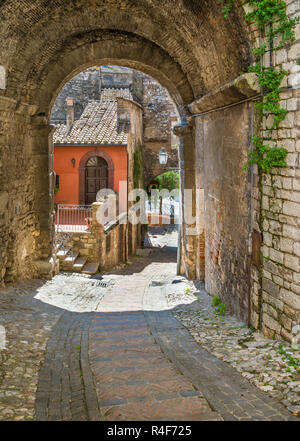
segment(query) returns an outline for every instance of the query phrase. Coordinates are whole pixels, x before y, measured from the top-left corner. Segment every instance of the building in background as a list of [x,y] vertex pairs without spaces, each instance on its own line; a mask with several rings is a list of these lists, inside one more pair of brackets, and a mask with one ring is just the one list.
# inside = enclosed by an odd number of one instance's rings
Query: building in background
[[[131,98],[143,107],[143,135],[144,183],[146,188],[155,177],[173,168],[178,168],[178,139],[170,129],[179,122],[179,116],[175,105],[169,96],[168,92],[155,80],[139,71],[120,66],[94,66],[72,78],[62,89],[54,103],[51,115],[51,123],[55,125],[60,124],[66,124],[66,101],[69,96],[73,98],[75,121],[80,118],[90,101],[99,101],[102,94],[111,89],[125,89],[130,91]],[[168,161],[167,165],[161,165],[158,160],[158,154],[163,146],[168,155]]]
[[[130,88],[109,88],[102,90],[99,100],[93,100],[88,103],[78,120],[74,120],[74,98],[67,98],[66,124],[58,124],[53,136],[54,148],[54,170],[56,174],[56,186],[55,203],[62,204],[89,205],[96,201],[96,196],[98,191],[105,188],[112,189],[118,196],[120,189],[120,181],[127,182],[132,173],[128,173],[128,164],[134,164],[131,159],[137,139],[142,140],[142,113],[141,106],[133,100]],[[125,193],[123,200],[119,200],[122,209],[126,210],[127,204],[127,195]]]

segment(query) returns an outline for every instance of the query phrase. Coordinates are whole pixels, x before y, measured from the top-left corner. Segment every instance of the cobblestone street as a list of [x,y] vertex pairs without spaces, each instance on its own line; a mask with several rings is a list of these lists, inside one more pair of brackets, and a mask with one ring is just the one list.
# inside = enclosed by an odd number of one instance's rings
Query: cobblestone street
[[[169,247],[153,249],[148,255],[134,257],[130,263],[103,276],[87,276],[75,274],[60,274],[49,281],[32,281],[0,290],[1,324],[6,330],[6,348],[0,351],[0,420],[96,420],[100,421],[127,420],[207,420],[211,421],[230,420],[299,420],[276,400],[257,388],[229,365],[215,356],[209,345],[199,346],[185,327],[175,317],[182,319],[181,315],[196,303],[196,296],[182,294],[187,283],[183,277],[176,277],[176,234],[171,234],[163,243]],[[181,301],[186,304],[183,309],[177,308]],[[176,299],[178,291],[181,297]]]

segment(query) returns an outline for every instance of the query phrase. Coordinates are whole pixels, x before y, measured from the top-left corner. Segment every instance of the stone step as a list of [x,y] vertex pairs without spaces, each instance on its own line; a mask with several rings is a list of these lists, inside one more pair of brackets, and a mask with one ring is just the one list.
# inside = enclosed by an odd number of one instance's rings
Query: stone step
[[64,260],[69,252],[71,248],[69,247],[62,247],[57,251],[56,255],[58,259],[59,258],[60,260]]
[[73,270],[76,272],[81,272],[81,271],[86,263],[88,258],[86,257],[88,256],[78,256],[73,265]]
[[74,264],[75,261],[79,255],[79,252],[75,253],[71,251],[66,257],[65,256],[64,262],[70,264]]
[[90,263],[86,263],[84,267],[84,268],[80,271],[85,274],[90,274],[92,275],[97,273],[98,271],[99,266],[99,262],[88,262]]

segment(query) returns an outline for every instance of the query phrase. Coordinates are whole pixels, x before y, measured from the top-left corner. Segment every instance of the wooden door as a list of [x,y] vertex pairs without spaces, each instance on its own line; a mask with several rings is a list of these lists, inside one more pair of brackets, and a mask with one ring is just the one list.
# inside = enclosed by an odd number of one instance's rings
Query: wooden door
[[86,163],[85,176],[85,204],[89,205],[96,201],[96,196],[98,191],[102,189],[107,188],[108,184],[108,164],[103,158],[95,156],[90,158]]

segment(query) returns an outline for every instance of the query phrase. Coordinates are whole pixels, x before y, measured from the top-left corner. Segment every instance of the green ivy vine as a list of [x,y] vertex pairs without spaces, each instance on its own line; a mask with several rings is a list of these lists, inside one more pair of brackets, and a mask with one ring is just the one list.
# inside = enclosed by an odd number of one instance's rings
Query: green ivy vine
[[[281,68],[276,68],[272,65],[267,67],[263,65],[261,60],[267,51],[267,46],[270,46],[275,51],[283,47],[287,43],[295,40],[295,28],[297,19],[290,19],[286,14],[286,5],[285,1],[279,0],[247,0],[242,3],[251,7],[251,11],[245,14],[245,18],[247,22],[256,24],[261,31],[263,36],[267,39],[268,44],[262,44],[257,48],[252,51],[256,60],[254,64],[249,67],[249,72],[253,72],[257,74],[259,82],[263,95],[262,101],[257,103],[257,107],[260,115],[272,120],[271,125],[266,127],[267,135],[263,137],[259,136],[253,138],[254,149],[249,154],[249,159],[247,165],[243,168],[247,168],[252,164],[257,163],[261,170],[267,173],[274,167],[286,167],[286,157],[288,152],[284,147],[278,146],[272,146],[267,142],[271,140],[273,131],[279,127],[280,123],[286,116],[288,111],[280,107],[280,94],[281,90],[280,85],[284,77],[288,75],[288,72]],[[229,15],[234,5],[235,0],[225,0],[225,5],[222,12],[226,19]],[[279,42],[274,46],[274,40]]]

